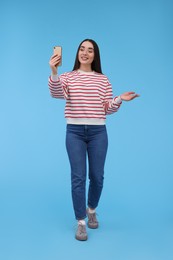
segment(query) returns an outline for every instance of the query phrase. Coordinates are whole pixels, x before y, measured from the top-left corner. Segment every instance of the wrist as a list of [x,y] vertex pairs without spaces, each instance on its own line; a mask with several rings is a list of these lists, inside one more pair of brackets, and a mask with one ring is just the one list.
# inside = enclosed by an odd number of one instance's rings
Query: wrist
[[57,74],[57,72],[52,72],[51,75],[56,76]]
[[52,67],[51,69],[52,73],[52,75],[57,75],[57,68]]
[[56,74],[51,74],[51,77],[52,81],[58,81],[59,78],[57,74],[55,75]]
[[123,100],[121,96],[120,94],[118,97],[122,102]]

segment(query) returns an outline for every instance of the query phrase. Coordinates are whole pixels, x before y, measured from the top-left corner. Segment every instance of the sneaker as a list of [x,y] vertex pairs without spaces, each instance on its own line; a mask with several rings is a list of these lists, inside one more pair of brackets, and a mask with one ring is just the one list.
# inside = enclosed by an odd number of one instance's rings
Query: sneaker
[[82,241],[86,241],[88,237],[87,238],[86,225],[78,224],[78,226],[75,237],[76,239]]
[[94,229],[98,228],[99,224],[97,218],[96,217],[96,213],[89,213],[89,210],[87,209],[88,223],[88,227],[92,229]]

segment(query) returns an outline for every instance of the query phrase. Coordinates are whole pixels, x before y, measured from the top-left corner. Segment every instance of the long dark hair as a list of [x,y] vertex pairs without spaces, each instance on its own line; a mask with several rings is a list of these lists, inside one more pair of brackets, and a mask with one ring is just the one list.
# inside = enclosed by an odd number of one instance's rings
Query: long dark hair
[[80,63],[78,59],[78,54],[81,46],[83,42],[88,41],[92,43],[94,48],[94,59],[91,65],[91,69],[99,73],[103,74],[102,71],[101,66],[100,53],[99,48],[97,44],[94,40],[90,39],[86,39],[82,41],[79,46],[77,50],[75,61],[73,69],[73,71],[79,69],[80,67]]

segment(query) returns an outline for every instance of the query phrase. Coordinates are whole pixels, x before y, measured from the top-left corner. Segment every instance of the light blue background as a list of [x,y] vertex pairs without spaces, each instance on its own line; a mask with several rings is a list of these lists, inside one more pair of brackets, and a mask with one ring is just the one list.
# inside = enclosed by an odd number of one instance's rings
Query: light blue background
[[[74,1],[15,1],[5,0],[0,2],[0,119],[0,258],[4,260],[39,260],[71,259],[146,260],[173,260],[173,255],[173,155],[173,101],[173,2],[168,0],[140,0]],[[98,210],[100,225],[100,229],[96,231],[89,230],[89,239],[85,244],[74,240],[75,222],[72,208],[70,188],[70,169],[65,147],[65,136],[64,101],[52,99],[49,94],[47,81],[50,71],[48,63],[54,45],[63,45],[63,64],[58,73],[72,70],[78,44],[87,37],[95,39],[100,47],[103,71],[109,78],[112,84],[114,95],[118,95],[125,91],[134,90],[142,96],[131,102],[123,104],[119,112],[107,118],[107,126],[109,137],[109,149],[106,164],[105,186]]]

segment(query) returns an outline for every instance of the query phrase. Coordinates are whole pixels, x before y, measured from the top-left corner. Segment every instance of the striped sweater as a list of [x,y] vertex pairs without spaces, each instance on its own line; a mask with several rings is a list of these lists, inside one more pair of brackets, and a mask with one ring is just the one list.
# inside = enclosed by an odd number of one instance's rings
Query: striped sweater
[[65,113],[65,118],[67,119],[67,123],[74,124],[80,124],[101,125],[105,124],[106,116],[115,112],[118,110],[122,102],[120,97],[113,97],[111,84],[106,76],[102,74],[94,72],[86,72],[79,70],[74,70],[76,71],[67,72],[59,76],[55,75],[50,76],[48,84],[49,85],[50,93],[52,97],[66,100]]

